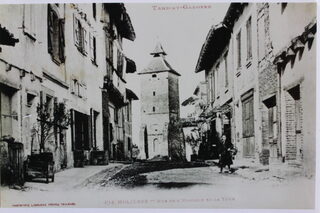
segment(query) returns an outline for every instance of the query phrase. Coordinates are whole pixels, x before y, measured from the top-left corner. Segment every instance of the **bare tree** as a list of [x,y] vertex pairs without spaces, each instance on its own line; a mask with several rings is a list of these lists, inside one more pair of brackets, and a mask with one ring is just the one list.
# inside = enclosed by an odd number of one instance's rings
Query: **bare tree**
[[[65,103],[61,103],[55,104],[54,108],[52,109],[48,103],[44,104],[38,104],[37,109],[37,121],[35,125],[33,127],[33,134],[37,136],[37,139],[39,143],[40,148],[40,152],[44,152],[47,143],[51,142],[52,137],[56,135],[58,129],[67,129],[69,124],[70,124],[70,113],[66,108]],[[56,138],[55,141],[57,141]],[[54,145],[57,146],[57,144]]]

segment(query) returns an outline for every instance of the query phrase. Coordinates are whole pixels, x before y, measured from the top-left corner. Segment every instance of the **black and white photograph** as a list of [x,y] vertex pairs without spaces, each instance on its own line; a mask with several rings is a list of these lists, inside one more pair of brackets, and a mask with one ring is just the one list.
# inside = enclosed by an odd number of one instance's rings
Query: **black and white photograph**
[[122,1],[110,2],[90,2],[30,2],[0,3],[0,164],[1,168],[0,207],[5,208],[152,208],[217,209],[289,209],[316,210],[316,202],[317,66],[317,2],[212,2],[161,1],[139,2]]

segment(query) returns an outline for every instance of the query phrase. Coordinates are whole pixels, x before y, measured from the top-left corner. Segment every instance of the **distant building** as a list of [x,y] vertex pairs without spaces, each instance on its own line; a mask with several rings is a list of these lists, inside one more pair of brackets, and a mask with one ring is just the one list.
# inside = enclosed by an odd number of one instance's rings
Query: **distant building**
[[141,85],[141,115],[143,136],[146,155],[146,158],[152,158],[157,155],[166,156],[170,158],[175,158],[178,153],[181,153],[184,147],[181,137],[181,128],[174,128],[178,125],[180,118],[179,93],[179,78],[180,74],[172,68],[166,60],[165,57],[167,55],[160,43],[157,44],[154,50],[151,54],[153,57],[148,66],[139,73]]
[[201,127],[204,121],[201,115],[207,103],[207,89],[206,82],[202,81],[197,86],[193,93],[193,95],[182,102],[182,106],[187,113],[185,117],[181,118],[181,120],[183,131],[183,135],[186,146],[186,158],[188,161],[195,160],[196,156],[192,158],[192,155],[198,155],[199,147],[202,138],[201,131]]

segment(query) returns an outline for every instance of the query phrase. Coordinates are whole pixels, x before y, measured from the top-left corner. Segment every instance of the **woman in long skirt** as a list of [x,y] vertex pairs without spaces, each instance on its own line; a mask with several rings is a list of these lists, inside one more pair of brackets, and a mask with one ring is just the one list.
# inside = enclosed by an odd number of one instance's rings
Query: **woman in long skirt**
[[233,144],[229,141],[226,140],[226,135],[222,135],[221,140],[220,148],[219,161],[220,173],[222,173],[224,167],[227,166],[228,166],[229,172],[231,171],[230,165],[234,164],[233,163],[232,158],[232,154],[231,149],[233,149]]

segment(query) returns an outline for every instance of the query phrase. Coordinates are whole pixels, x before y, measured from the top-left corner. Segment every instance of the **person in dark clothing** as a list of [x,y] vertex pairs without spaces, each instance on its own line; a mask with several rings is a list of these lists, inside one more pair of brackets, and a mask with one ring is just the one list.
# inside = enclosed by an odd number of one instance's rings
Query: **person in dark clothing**
[[219,161],[220,173],[222,173],[224,167],[227,166],[228,166],[229,172],[231,172],[230,164],[231,166],[233,163],[232,158],[232,154],[231,150],[234,148],[232,143],[228,140],[227,141],[226,135],[222,135],[220,144],[219,153]]

